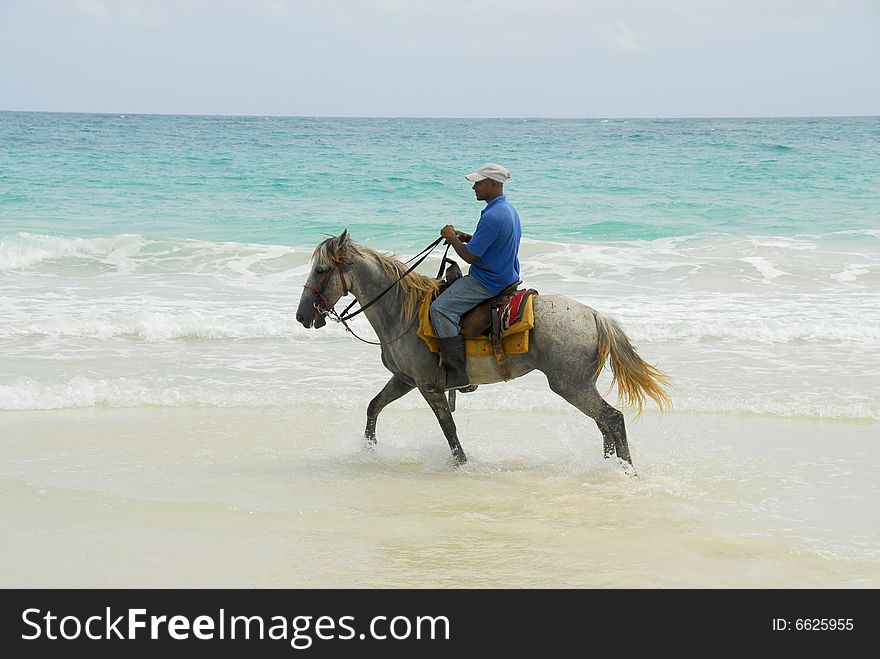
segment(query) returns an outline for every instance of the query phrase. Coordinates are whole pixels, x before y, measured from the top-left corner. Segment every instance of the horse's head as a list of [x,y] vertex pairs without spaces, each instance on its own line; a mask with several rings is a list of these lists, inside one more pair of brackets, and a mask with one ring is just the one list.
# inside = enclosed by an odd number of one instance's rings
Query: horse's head
[[297,321],[307,328],[313,327],[318,328],[325,326],[327,313],[339,299],[348,293],[347,283],[343,273],[350,239],[346,228],[339,237],[328,238],[318,245],[312,256],[312,267],[302,293],[296,316]]

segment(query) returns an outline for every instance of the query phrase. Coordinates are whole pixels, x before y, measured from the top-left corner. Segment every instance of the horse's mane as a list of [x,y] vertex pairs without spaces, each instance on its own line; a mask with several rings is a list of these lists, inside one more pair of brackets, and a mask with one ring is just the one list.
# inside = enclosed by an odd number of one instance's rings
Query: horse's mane
[[[383,271],[395,280],[400,277],[407,271],[408,267],[393,256],[385,254],[355,242],[344,232],[342,236],[329,238],[318,245],[313,254],[312,261],[316,266],[335,267],[354,255],[377,262]],[[401,304],[401,316],[407,319],[414,317],[420,304],[427,293],[435,293],[440,285],[438,280],[413,271],[401,280],[388,294],[394,293]]]

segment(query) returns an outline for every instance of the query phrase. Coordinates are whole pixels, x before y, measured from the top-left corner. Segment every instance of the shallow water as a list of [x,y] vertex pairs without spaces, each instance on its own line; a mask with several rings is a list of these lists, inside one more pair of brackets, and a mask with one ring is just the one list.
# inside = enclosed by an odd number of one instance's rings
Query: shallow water
[[[305,406],[261,411],[181,408],[31,412],[0,416],[6,446],[1,492],[12,532],[4,546],[5,586],[462,587],[770,587],[876,587],[880,581],[877,526],[864,523],[880,514],[875,423],[809,422],[752,417],[650,416],[630,425],[630,442],[639,477],[628,478],[615,460],[601,459],[601,435],[579,413],[502,415],[472,410],[470,401],[461,401],[457,423],[471,463],[461,469],[452,468],[444,438],[427,409],[382,412],[377,448],[365,449],[354,413],[319,417]],[[843,438],[846,447],[831,453],[825,447]]]

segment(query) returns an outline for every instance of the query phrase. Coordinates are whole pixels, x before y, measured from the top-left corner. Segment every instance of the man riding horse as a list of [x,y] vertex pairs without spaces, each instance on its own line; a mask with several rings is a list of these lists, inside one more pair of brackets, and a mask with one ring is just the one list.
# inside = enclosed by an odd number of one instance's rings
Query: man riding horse
[[471,182],[477,200],[486,202],[473,236],[456,230],[452,224],[444,226],[440,234],[470,266],[468,274],[456,280],[430,305],[430,318],[434,331],[439,340],[443,363],[446,370],[446,391],[470,387],[466,364],[465,337],[459,333],[461,316],[481,302],[497,295],[505,289],[519,281],[520,269],[518,253],[521,236],[520,216],[503,193],[503,184],[512,177],[505,167],[492,163],[487,163],[464,177]]
[[[510,174],[498,165],[485,165],[469,176],[478,200],[488,201],[473,237],[447,226],[425,253],[444,237],[471,266],[469,276],[459,278],[434,302],[429,314],[440,340],[448,377],[445,387],[492,384],[514,379],[536,370],[545,374],[549,388],[594,421],[602,434],[604,457],[618,456],[628,473],[634,474],[623,413],[605,401],[595,385],[607,362],[610,366],[620,401],[637,406],[639,415],[647,398],[653,399],[662,410],[671,405],[666,374],[640,356],[616,320],[576,300],[556,293],[533,296],[534,325],[530,332],[527,352],[507,355],[503,374],[496,355],[472,355],[466,368],[463,336],[458,334],[462,313],[519,280],[517,252],[521,234],[518,215],[502,195],[502,185]],[[316,247],[295,315],[304,328],[323,327],[328,316],[341,324],[362,312],[375,332],[383,364],[392,377],[368,405],[365,436],[370,446],[376,443],[377,417],[386,406],[417,388],[436,416],[457,466],[467,462],[446,393],[437,384],[437,356],[419,334],[418,311],[423,300],[438,290],[439,279],[413,272],[414,268],[352,240],[346,229],[338,236],[327,238]],[[357,312],[337,314],[333,306],[350,292],[362,306]]]

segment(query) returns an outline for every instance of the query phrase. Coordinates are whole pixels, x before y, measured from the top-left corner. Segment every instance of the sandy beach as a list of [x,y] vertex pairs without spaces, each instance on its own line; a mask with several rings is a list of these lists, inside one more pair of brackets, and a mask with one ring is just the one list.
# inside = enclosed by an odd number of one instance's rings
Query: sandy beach
[[[314,419],[309,409],[101,409],[0,413],[0,436],[5,437],[1,493],[8,531],[2,550],[0,581],[6,587],[305,587],[696,588],[876,588],[880,583],[877,528],[880,469],[874,454],[878,423],[810,422],[763,418],[650,414],[630,428],[630,444],[641,477],[630,480],[614,462],[602,460],[599,432],[576,414],[532,414],[505,428],[491,412],[468,411],[464,403],[458,428],[472,462],[460,470],[452,468],[445,442],[429,411],[387,409],[380,421],[380,443],[374,451],[362,446],[360,413]],[[846,438],[836,453],[823,448],[836,438]]]

